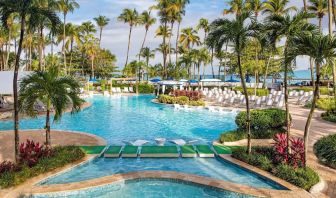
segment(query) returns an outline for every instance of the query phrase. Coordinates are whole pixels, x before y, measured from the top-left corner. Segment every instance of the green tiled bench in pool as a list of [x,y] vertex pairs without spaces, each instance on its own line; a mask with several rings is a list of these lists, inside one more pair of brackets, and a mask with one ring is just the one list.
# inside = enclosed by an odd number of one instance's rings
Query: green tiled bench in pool
[[122,153],[122,157],[129,158],[136,158],[138,154],[138,146],[134,146],[126,145],[123,150]]
[[207,145],[196,145],[196,148],[199,155],[199,157],[214,157],[214,153],[212,149]]
[[180,148],[181,156],[184,157],[197,157],[197,153],[192,145],[184,145],[186,146],[181,146]]
[[79,147],[84,153],[89,154],[101,154],[103,150],[104,150],[106,146],[79,146]]
[[140,157],[155,157],[161,158],[168,157],[179,157],[179,153],[176,146],[142,146]]
[[121,152],[122,146],[110,146],[104,153],[104,157],[118,158],[119,157]]

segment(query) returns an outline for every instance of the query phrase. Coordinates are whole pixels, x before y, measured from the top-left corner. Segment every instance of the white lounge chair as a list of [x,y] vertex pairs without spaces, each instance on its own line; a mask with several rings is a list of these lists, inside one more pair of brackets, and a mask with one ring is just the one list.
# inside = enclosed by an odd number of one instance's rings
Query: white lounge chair
[[130,93],[134,93],[133,87],[129,87],[129,91]]
[[44,104],[39,100],[38,99],[34,105],[34,110],[38,112],[42,112],[46,111],[46,108]]
[[160,146],[164,146],[164,145],[166,141],[166,139],[164,138],[156,138],[155,140],[156,144]]
[[128,87],[124,87],[123,90],[124,93],[129,93]]
[[192,144],[198,141],[199,140],[184,141],[186,140],[180,139],[173,139],[175,140],[171,140],[169,141],[177,145],[182,146],[187,144],[189,144],[187,145]]
[[150,142],[146,140],[138,140],[134,141],[133,142],[131,141],[123,141],[124,143],[134,146],[141,146],[146,144]]

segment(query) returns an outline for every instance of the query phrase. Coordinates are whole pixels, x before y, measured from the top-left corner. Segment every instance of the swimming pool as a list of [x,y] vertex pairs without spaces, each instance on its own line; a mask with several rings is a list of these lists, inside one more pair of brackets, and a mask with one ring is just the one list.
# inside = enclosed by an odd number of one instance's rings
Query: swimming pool
[[274,182],[237,166],[219,158],[167,158],[120,158],[116,159],[106,158],[98,158],[96,159],[58,175],[41,182],[40,185],[61,184],[82,181],[120,173],[124,173],[140,171],[160,170],[167,171],[172,171],[198,175],[227,181],[259,188],[280,189],[285,189],[285,188]]
[[152,179],[143,179],[139,180],[128,180],[121,182],[117,182],[110,184],[78,191],[72,191],[35,195],[30,198],[52,198],[69,197],[80,198],[84,197],[107,198],[121,198],[161,198],[166,197],[183,198],[187,197],[198,198],[213,198],[217,197],[234,198],[252,198],[253,196],[246,195],[233,192],[211,187],[195,184],[188,182],[184,182],[172,180]]
[[[175,111],[173,107],[152,103],[151,100],[155,97],[151,95],[143,95],[131,97],[112,97],[96,96],[86,99],[93,104],[92,106],[78,113],[73,115],[66,113],[60,122],[52,124],[52,129],[68,130],[73,131],[78,131],[90,133],[97,135],[105,139],[109,144],[120,145],[123,140],[133,141],[137,139],[144,139],[153,141],[155,138],[162,137],[168,139],[182,138],[188,140],[198,139],[202,143],[208,143],[218,138],[221,132],[232,130],[236,128],[234,121],[236,114],[232,113],[223,114],[213,113],[206,110],[184,111]],[[20,129],[43,129],[45,124],[45,116],[36,118],[29,118],[20,120]],[[0,121],[0,130],[9,130],[13,129],[13,121]]]

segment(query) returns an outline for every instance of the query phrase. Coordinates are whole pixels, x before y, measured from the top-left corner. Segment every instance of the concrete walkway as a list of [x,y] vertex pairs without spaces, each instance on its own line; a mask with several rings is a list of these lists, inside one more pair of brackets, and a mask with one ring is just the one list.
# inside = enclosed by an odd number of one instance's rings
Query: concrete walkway
[[[321,119],[321,115],[322,111],[316,110],[313,118],[312,123],[310,130],[309,141],[310,145],[309,150],[309,154],[308,165],[319,173],[319,174],[326,183],[327,184],[324,190],[322,195],[319,195],[319,197],[325,197],[336,198],[336,170],[325,166],[320,164],[317,159],[313,152],[313,146],[316,141],[321,138],[328,135],[332,134],[336,134],[336,124],[334,123],[325,121]],[[309,115],[309,109],[299,107],[295,105],[291,105],[290,110],[293,120],[292,135],[299,137],[303,137],[304,130],[308,113]]]

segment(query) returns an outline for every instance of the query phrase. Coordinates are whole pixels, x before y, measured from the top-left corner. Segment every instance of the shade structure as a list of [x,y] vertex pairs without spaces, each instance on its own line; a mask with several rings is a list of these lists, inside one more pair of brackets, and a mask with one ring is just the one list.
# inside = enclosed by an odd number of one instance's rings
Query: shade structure
[[221,80],[219,79],[203,79],[199,82],[221,82]]
[[[14,71],[1,71],[0,74],[0,94],[5,95],[12,95],[13,93],[13,81]],[[19,84],[20,82],[24,77],[28,76],[33,73],[29,71],[23,71],[18,73],[18,80]]]

